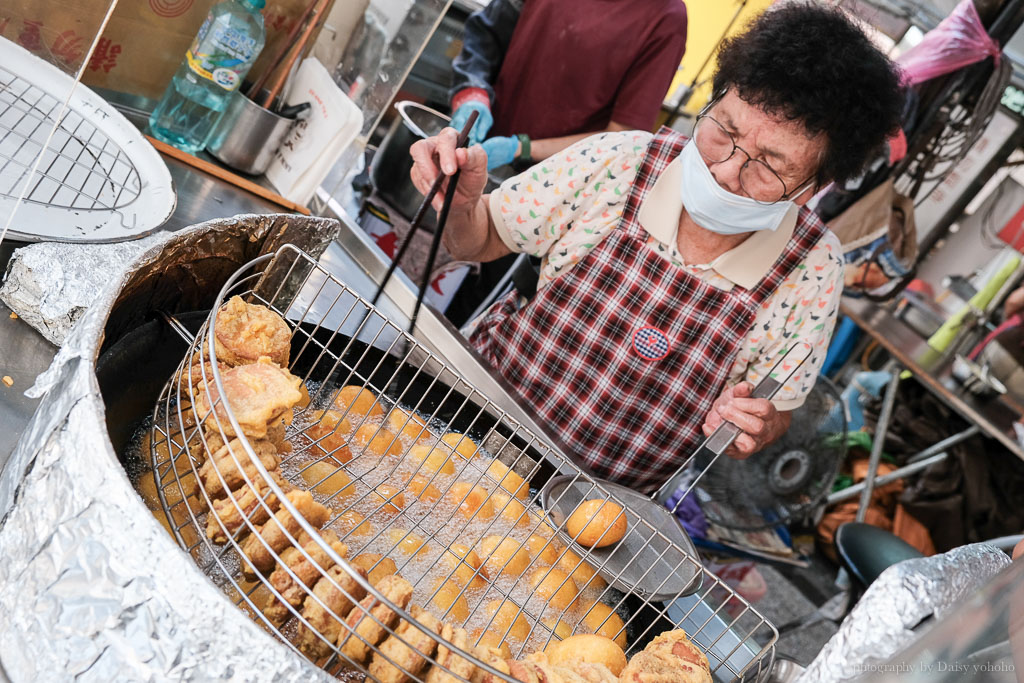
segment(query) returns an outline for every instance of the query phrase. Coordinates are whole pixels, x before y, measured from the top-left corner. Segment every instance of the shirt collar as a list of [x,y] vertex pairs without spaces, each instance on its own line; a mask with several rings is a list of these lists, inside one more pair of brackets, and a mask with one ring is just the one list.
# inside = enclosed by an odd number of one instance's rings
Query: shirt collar
[[[783,252],[792,236],[800,208],[794,205],[775,231],[763,230],[755,232],[741,244],[717,257],[709,266],[717,273],[740,287],[750,289],[762,280]],[[679,219],[682,209],[682,201],[679,189],[682,173],[681,160],[677,157],[665,168],[641,203],[638,214],[639,224],[655,239],[674,248],[677,236]]]

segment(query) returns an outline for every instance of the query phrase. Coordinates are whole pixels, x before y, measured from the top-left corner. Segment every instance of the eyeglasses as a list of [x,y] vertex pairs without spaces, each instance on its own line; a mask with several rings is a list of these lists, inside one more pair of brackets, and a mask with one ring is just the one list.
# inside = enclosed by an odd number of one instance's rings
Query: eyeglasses
[[705,112],[716,102],[712,102],[698,115],[694,129],[693,136],[698,151],[708,164],[727,162],[739,149],[747,158],[739,171],[739,181],[744,193],[759,203],[770,205],[799,195],[812,185],[813,176],[791,194],[781,176],[766,162],[754,158],[745,150],[737,145],[732,135],[717,121]]

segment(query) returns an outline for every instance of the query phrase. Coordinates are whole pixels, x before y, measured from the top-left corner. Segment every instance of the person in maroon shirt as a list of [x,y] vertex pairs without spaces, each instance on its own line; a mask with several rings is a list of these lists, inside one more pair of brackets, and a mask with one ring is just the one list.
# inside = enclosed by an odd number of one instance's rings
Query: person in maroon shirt
[[453,63],[454,77],[450,93],[454,127],[459,130],[474,110],[480,114],[471,136],[471,143],[483,143],[490,169],[510,163],[542,160],[592,133],[609,130],[652,129],[660,107],[685,51],[687,18],[684,0],[494,0],[473,15],[466,22],[463,50]]

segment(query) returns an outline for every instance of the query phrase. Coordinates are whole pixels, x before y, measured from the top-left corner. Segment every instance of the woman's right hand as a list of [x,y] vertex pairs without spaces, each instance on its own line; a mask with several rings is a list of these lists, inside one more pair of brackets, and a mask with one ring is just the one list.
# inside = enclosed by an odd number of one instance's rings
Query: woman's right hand
[[[456,148],[458,133],[452,128],[445,128],[437,136],[418,141],[411,146],[410,151],[414,164],[410,172],[412,182],[420,193],[426,195],[438,175],[450,176],[461,168],[461,174],[451,208],[452,212],[467,211],[475,207],[482,196],[487,180],[487,154],[479,145],[468,148]],[[447,179],[431,203],[435,210],[441,210],[447,185]]]

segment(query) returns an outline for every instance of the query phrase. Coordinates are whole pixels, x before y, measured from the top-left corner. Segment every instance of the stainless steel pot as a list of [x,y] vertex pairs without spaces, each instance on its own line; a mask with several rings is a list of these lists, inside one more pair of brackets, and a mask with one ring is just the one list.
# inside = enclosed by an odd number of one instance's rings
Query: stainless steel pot
[[[410,173],[413,163],[408,149],[417,141],[437,134],[450,123],[450,118],[426,106],[411,101],[403,101],[394,105],[398,115],[392,123],[371,164],[371,176],[378,195],[405,218],[410,221],[424,198],[411,182]],[[436,214],[428,210],[422,226],[432,230],[436,225]]]
[[[392,123],[371,164],[371,177],[379,196],[407,220],[411,220],[423,199],[422,195],[413,185],[410,178],[410,171],[413,164],[409,149],[416,141],[434,136],[450,124],[450,117],[418,103],[405,100],[394,105],[398,115]],[[421,226],[433,231],[436,226],[436,213],[428,210]],[[500,180],[490,177],[484,192],[489,192],[500,184]]]

